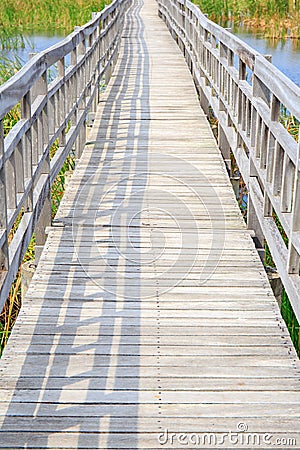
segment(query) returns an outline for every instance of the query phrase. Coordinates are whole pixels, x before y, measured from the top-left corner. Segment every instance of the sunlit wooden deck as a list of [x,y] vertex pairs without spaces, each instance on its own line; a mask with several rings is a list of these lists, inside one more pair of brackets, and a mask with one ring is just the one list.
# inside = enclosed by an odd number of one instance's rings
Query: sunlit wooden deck
[[[268,448],[286,448],[275,439],[294,438],[298,443],[293,448],[300,448],[299,410],[300,366],[261,262],[237,205],[221,154],[215,142],[205,115],[199,105],[193,81],[182,56],[164,23],[158,18],[156,1],[146,0],[144,5],[138,0],[129,9],[123,34],[121,52],[114,75],[103,97],[81,159],[73,176],[52,227],[30,289],[0,365],[0,449],[51,449]],[[199,446],[194,445],[191,436],[179,438],[180,433],[197,433]],[[223,435],[230,432],[238,432],[239,445]],[[212,446],[203,441],[204,433],[212,433]],[[250,436],[248,445],[240,440],[247,432]],[[259,436],[259,446],[253,444],[253,434]],[[165,429],[176,434],[167,438]]]

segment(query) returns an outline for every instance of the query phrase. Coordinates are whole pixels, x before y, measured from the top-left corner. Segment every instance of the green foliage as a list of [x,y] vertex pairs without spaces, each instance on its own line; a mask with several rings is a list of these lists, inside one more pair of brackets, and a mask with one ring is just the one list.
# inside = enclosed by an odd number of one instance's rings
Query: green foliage
[[229,13],[236,17],[241,17],[250,16],[248,17],[261,16],[268,17],[274,14],[280,15],[281,17],[298,12],[298,9],[293,2],[289,2],[288,0],[215,0],[194,0],[194,3],[198,5],[202,11],[216,18],[220,17]]
[[227,1],[221,0],[195,0],[194,3],[198,4],[198,5],[203,12],[209,15],[210,18],[216,19],[221,17],[228,12],[227,5]]
[[263,31],[267,36],[275,38],[285,37],[289,36],[295,38],[299,38],[300,34],[300,29],[299,22],[300,14],[298,2],[290,0],[200,0],[193,0],[200,8],[203,12],[208,14],[211,19],[225,26],[228,19],[236,23],[243,22],[250,25],[252,29]]
[[19,273],[10,291],[9,297],[0,316],[0,357],[5,346],[7,342],[21,306],[21,277]]
[[106,3],[110,3],[109,0],[37,0],[7,0],[0,3],[0,48],[5,49],[20,48],[24,43],[24,34],[28,33],[47,32],[68,34],[77,26],[83,25],[91,19],[91,14],[93,11],[97,12],[102,10]]
[[[52,218],[54,218],[57,212],[62,198],[64,194],[68,174],[70,174],[75,168],[75,154],[72,149],[64,163],[53,184],[51,189],[52,209]],[[53,158],[58,147],[57,141],[53,146],[50,152],[50,158]]]
[[287,295],[285,291],[283,291],[281,310],[281,314],[287,325],[291,338],[299,357],[300,357],[300,331],[299,324],[293,310]]
[[283,108],[281,113],[280,122],[294,138],[298,143],[299,134],[299,130],[300,122],[292,115],[288,112],[286,108]]
[[21,63],[20,59],[16,56],[12,58],[8,58],[0,53],[0,62],[1,60],[0,67],[0,84],[4,83],[6,81],[10,78],[20,69],[22,64]]

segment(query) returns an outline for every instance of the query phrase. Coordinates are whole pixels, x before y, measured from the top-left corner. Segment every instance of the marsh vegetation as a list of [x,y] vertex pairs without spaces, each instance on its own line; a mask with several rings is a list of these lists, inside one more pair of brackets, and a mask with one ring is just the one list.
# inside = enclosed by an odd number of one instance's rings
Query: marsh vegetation
[[222,25],[226,25],[229,21],[237,24],[242,22],[245,26],[264,32],[266,37],[277,38],[289,38],[298,39],[300,36],[300,12],[299,10],[300,4],[299,0],[194,0],[194,3],[198,5],[202,11],[208,14],[211,19]]
[[75,26],[82,25],[91,19],[91,13],[100,11],[108,2],[104,0],[20,0],[7,0],[4,2],[0,2],[0,48],[5,48],[12,49],[24,44],[24,35],[43,32],[63,34],[67,34],[71,32]]

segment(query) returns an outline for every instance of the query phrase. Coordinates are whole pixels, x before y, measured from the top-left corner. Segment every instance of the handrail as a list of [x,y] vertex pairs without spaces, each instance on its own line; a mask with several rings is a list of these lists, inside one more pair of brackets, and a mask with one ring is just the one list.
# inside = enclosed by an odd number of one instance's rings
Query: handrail
[[[183,52],[194,79],[203,109],[208,115],[210,106],[218,120],[218,143],[228,167],[230,170],[230,151],[232,151],[248,190],[248,212],[247,223],[249,228],[255,231],[258,246],[263,247],[266,240],[286,291],[298,320],[300,323],[300,175],[300,146],[280,122],[282,106],[300,121],[300,89],[264,57],[231,33],[211,21],[201,12],[199,8],[188,0],[158,0],[159,15],[164,19],[173,37]],[[275,219],[277,215],[288,241],[286,245]]]
[[[103,79],[108,83],[117,58],[125,11],[130,0],[115,0],[99,13],[93,13],[93,19],[82,27],[75,27],[75,31],[59,43],[34,56],[20,71],[0,87],[0,290],[0,311],[2,309],[32,236],[35,231],[37,256],[46,239],[45,230],[51,223],[51,186],[71,150],[75,147],[76,158],[79,158],[84,147],[86,136],[86,121],[88,113],[95,110],[100,98],[100,84]],[[8,112],[19,103],[21,104],[21,118],[4,139],[3,133],[3,119]],[[48,81],[48,71],[57,64],[57,77],[52,81]],[[50,148],[58,141],[58,150],[50,160]],[[12,234],[17,217],[20,221],[17,230]]]

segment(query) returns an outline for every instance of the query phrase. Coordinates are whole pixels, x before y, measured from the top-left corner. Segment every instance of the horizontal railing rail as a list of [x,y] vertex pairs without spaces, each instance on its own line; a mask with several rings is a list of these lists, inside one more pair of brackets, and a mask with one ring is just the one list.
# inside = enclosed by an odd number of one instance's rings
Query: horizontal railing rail
[[187,0],[158,0],[159,14],[165,21],[173,37],[183,52],[194,79],[203,109],[208,113],[211,107],[218,121],[218,142],[226,163],[230,168],[230,151],[232,151],[248,191],[248,200],[247,223],[249,228],[255,231],[257,245],[263,247],[266,240],[286,291],[299,322],[300,320],[300,280],[299,273],[300,251],[300,160],[299,143],[281,123],[281,112],[286,110],[300,121],[300,89],[282,73],[272,65],[268,58],[258,53],[231,33],[211,21],[200,11],[198,7]]
[[[86,140],[86,124],[88,113],[95,111],[100,98],[100,85],[102,81],[108,83],[117,57],[125,11],[129,0],[115,0],[99,13],[93,13],[92,21],[81,27],[76,27],[74,32],[59,43],[36,55],[15,75],[0,87],[0,282],[1,293],[0,304],[1,311],[9,292],[32,236],[35,231],[37,259],[46,238],[45,230],[51,223],[51,186],[64,163],[71,150],[75,150],[76,159],[80,157]],[[3,122],[6,114],[20,104],[21,118],[4,139]],[[49,80],[49,69],[56,67],[57,75],[53,81]],[[50,151],[55,143],[58,147],[54,156],[50,159]]]

